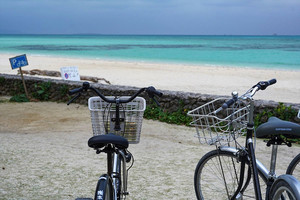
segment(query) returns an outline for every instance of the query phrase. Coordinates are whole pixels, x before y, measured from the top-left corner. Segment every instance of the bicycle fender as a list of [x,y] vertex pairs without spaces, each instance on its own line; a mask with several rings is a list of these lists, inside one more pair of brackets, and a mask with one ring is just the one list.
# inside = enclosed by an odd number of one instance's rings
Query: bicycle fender
[[105,174],[104,174],[100,176],[98,181],[95,193],[95,195],[94,199],[102,199],[103,197],[104,195],[105,197],[106,190],[101,190],[100,188],[107,184],[107,181],[110,181],[111,183],[111,179],[109,175]]
[[271,192],[274,186],[278,181],[282,180],[288,183],[289,183],[290,187],[293,187],[291,188],[295,191],[299,191],[298,192],[296,195],[295,193],[296,197],[297,200],[300,199],[300,183],[294,176],[287,174],[282,175],[278,176],[278,177],[273,184],[272,183],[271,190],[270,190]]
[[219,147],[221,151],[230,152],[236,154],[238,151],[239,150],[233,147],[223,146],[221,146]]

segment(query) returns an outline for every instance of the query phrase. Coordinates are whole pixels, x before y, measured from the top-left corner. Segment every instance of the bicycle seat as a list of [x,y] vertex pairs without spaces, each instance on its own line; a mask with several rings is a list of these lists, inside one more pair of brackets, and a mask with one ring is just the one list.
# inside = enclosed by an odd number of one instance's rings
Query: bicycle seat
[[259,126],[258,127],[256,131],[256,137],[259,138],[267,138],[272,136],[273,135],[282,135],[288,138],[299,138],[300,136],[300,125],[292,122],[282,120],[275,117],[270,117],[268,120],[268,122],[264,123]]
[[104,147],[105,146],[108,144],[112,144],[116,146],[116,147],[120,149],[124,149],[128,148],[129,145],[128,140],[123,137],[110,133],[109,134],[101,135],[96,135],[92,137],[88,140],[88,146],[95,149]]

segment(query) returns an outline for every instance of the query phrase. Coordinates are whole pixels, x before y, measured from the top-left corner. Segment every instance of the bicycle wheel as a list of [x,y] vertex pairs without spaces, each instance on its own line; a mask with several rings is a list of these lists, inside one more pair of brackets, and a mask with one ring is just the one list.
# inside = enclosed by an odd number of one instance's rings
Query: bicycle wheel
[[94,199],[97,200],[113,200],[113,191],[112,182],[109,176],[107,175],[102,175],[99,179],[97,185]]
[[[219,150],[214,150],[204,155],[199,162],[196,168],[194,178],[194,185],[197,198],[203,200],[214,199],[230,199],[234,194],[238,186],[239,178],[240,174],[241,164],[237,159],[233,152],[222,151],[218,149]],[[238,195],[236,199],[255,199],[255,194],[252,179],[251,179],[248,185],[243,192]],[[264,199],[266,188],[266,179],[259,170],[260,183],[263,199]],[[249,162],[248,161],[245,166],[245,174],[244,183],[246,179],[249,166]]]
[[300,181],[300,152],[291,162],[288,167],[286,173],[287,174],[293,175],[295,177]]
[[282,175],[274,182],[270,191],[270,198],[268,199],[277,200],[299,200],[300,198],[300,184],[298,180],[294,177],[290,175]]

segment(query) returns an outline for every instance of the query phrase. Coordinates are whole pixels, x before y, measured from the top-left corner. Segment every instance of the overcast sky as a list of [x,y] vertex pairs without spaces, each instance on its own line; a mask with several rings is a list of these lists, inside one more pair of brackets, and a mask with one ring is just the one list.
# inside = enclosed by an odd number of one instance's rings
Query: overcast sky
[[268,35],[272,34],[287,35],[300,35],[300,0],[0,0],[0,33],[15,33],[54,34],[162,34],[166,34],[221,35],[225,34],[242,35]]

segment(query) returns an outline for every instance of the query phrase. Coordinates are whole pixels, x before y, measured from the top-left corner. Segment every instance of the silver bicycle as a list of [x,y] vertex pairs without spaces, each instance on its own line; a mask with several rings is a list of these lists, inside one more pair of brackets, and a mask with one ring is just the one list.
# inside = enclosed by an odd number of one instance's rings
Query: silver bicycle
[[[137,96],[143,92],[146,92],[151,99],[152,99],[158,104],[154,97],[157,96],[162,96],[161,92],[157,91],[154,87],[142,88],[131,96],[105,96],[95,88],[91,86],[88,82],[84,82],[82,87],[71,90],[69,94],[78,94],[70,100],[68,104],[75,100],[84,92],[90,90],[97,94],[97,96],[89,98],[88,104],[91,116],[93,135],[88,141],[88,146],[96,150],[96,154],[103,153],[107,154],[107,173],[101,175],[98,181],[94,197],[94,200],[120,200],[125,199],[128,194],[127,187],[128,171],[132,166],[134,161],[133,156],[128,150],[129,144],[135,144],[139,143],[143,117],[143,114],[146,107],[145,99]],[[90,200],[90,198],[78,198],[75,200]],[[127,163],[131,163],[127,169]]]
[[[254,115],[254,102],[253,97],[257,91],[266,89],[270,85],[276,83],[275,79],[268,81],[262,81],[250,88],[245,94],[238,96],[237,92],[232,92],[232,99],[225,102],[225,99],[216,99],[187,113],[193,117],[192,125],[196,127],[197,135],[199,138],[199,142],[203,144],[214,145],[216,149],[205,154],[199,161],[195,170],[194,181],[194,185],[197,198],[202,200],[213,199],[230,199],[234,200],[251,199],[281,200],[285,199],[300,200],[300,183],[296,178],[290,175],[283,175],[277,176],[275,172],[277,149],[279,145],[286,145],[291,146],[290,138],[300,138],[300,125],[275,118],[270,118],[269,121],[261,125],[254,131],[253,117]],[[272,146],[272,151],[270,171],[255,157],[254,140],[253,134],[258,138],[267,138],[267,146]],[[245,138],[239,136],[245,135]],[[242,143],[244,139],[245,144]]]

